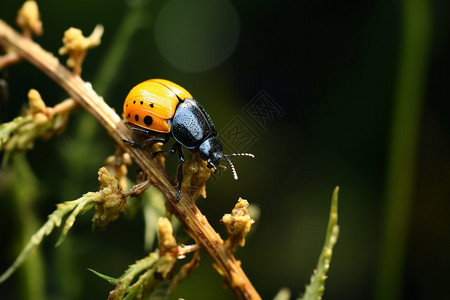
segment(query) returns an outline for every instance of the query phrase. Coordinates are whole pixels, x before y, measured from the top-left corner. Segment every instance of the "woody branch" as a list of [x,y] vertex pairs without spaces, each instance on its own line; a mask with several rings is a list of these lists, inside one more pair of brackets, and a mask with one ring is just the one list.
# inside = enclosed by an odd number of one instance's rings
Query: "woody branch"
[[180,201],[176,203],[176,191],[170,182],[170,177],[164,169],[158,165],[144,149],[134,148],[129,144],[123,142],[124,139],[133,140],[132,133],[119,116],[93,89],[90,84],[82,80],[80,76],[71,72],[59,63],[58,59],[27,37],[22,36],[11,28],[8,24],[0,19],[0,44],[5,49],[13,50],[19,57],[30,62],[51,78],[67,92],[72,98],[97,119],[115,141],[119,145],[128,152],[133,160],[147,175],[151,183],[161,190],[168,202],[170,208],[184,226],[186,230],[196,241],[200,245],[205,248],[214,261],[216,268],[236,294],[239,299],[260,299],[260,297],[230,250],[219,235],[211,226],[206,218],[195,205],[194,200],[184,193],[181,194]]

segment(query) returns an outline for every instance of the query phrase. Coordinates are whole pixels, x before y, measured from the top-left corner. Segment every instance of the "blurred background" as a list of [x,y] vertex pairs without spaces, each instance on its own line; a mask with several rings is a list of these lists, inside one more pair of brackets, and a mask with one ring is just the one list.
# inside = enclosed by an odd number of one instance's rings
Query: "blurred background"
[[[180,1],[38,0],[44,26],[44,36],[33,38],[50,52],[57,54],[64,31],[73,25],[89,35],[97,23],[106,26],[101,45],[89,52],[83,66],[82,77],[120,113],[127,93],[136,84],[150,78],[167,78],[186,88],[209,111],[228,154],[234,151],[255,153],[256,159],[235,159],[240,179],[234,182],[229,170],[215,175],[207,185],[208,198],[198,200],[198,206],[225,239],[225,233],[219,221],[223,214],[230,212],[240,196],[260,208],[260,215],[244,247],[235,252],[244,270],[263,299],[272,299],[282,287],[290,288],[294,297],[303,292],[315,267],[324,241],[332,191],[339,184],[339,214],[340,234],[326,282],[324,299],[441,299],[448,295],[450,260],[450,142],[449,98],[450,94],[450,2],[446,0],[376,1]],[[19,178],[11,183],[3,170],[0,194],[0,273],[10,265],[33,233],[60,202],[72,200],[98,188],[97,171],[116,149],[112,140],[95,120],[81,109],[71,115],[69,126],[63,134],[48,141],[39,140],[17,167],[30,168],[32,187],[22,203],[12,188]],[[65,242],[55,249],[58,231],[46,238],[36,254],[0,288],[3,299],[105,299],[113,287],[87,270],[91,268],[107,275],[119,276],[131,263],[147,255],[143,245],[144,222],[141,212],[123,216],[98,235],[91,232],[92,212],[79,217]],[[26,61],[0,72],[9,85],[9,99],[1,105],[1,122],[8,122],[20,113],[27,101],[27,91],[36,88],[50,107],[68,97],[63,90]],[[175,290],[170,299],[234,299],[231,289],[222,289],[222,278],[216,273],[206,252],[202,252],[200,267]],[[0,18],[13,25],[21,1],[1,0]],[[169,158],[168,171],[175,175],[176,158]]]

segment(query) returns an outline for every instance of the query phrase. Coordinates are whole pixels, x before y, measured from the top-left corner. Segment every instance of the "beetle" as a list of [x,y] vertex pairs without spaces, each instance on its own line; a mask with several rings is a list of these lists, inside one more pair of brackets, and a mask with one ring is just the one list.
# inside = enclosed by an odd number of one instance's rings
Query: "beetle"
[[[123,109],[125,118],[133,131],[154,136],[163,136],[149,138],[146,142],[154,143],[158,142],[167,143],[171,136],[175,141],[172,149],[153,152],[153,156],[166,153],[178,153],[179,163],[177,173],[177,201],[179,201],[183,176],[183,165],[185,161],[182,147],[194,152],[198,151],[201,158],[207,162],[207,167],[216,172],[224,158],[230,165],[234,179],[238,179],[236,170],[229,157],[255,157],[251,153],[242,153],[224,154],[222,144],[218,138],[217,130],[208,114],[199,102],[184,88],[170,81],[162,79],[150,79],[139,84],[132,88],[125,99]],[[135,146],[145,147],[144,145],[128,140],[123,140]]]

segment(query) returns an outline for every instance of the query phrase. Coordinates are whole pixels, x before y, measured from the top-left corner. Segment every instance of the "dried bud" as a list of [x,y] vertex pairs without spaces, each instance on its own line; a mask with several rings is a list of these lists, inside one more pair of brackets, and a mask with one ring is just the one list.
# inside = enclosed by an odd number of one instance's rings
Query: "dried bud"
[[171,222],[168,219],[164,217],[160,217],[158,221],[159,244],[159,246],[161,253],[167,252],[172,250],[173,248],[177,246],[176,241],[173,235],[173,231]]
[[231,246],[238,243],[241,247],[245,245],[245,238],[251,227],[254,222],[255,222],[250,216],[247,209],[249,205],[248,201],[241,198],[239,198],[238,202],[233,210],[231,214],[224,215],[221,221],[224,225],[229,236],[227,243]]
[[97,25],[94,30],[90,37],[84,37],[81,30],[76,28],[72,27],[65,31],[63,39],[63,46],[59,50],[60,55],[68,54],[69,58],[67,61],[67,66],[73,69],[74,74],[80,75],[81,71],[81,65],[86,55],[88,49],[100,45],[101,37],[103,33],[103,26]]
[[199,195],[206,199],[206,183],[210,176],[213,171],[207,167],[207,162],[202,159],[201,158],[198,152],[194,152],[190,160],[185,163],[183,167],[183,174],[182,191],[190,195],[191,195],[192,199],[196,199]]
[[25,36],[29,37],[33,34],[37,35],[41,35],[43,31],[42,23],[40,17],[38,6],[35,1],[26,1],[18,12],[16,20],[17,25],[22,28]]
[[96,228],[104,228],[108,224],[113,221],[117,219],[120,213],[125,211],[128,209],[126,200],[122,196],[118,182],[116,178],[110,174],[106,168],[102,167],[98,173],[99,176],[101,197],[96,201],[97,205],[95,206],[96,212],[93,218],[93,223]]
[[28,93],[28,95],[30,111],[31,114],[35,114],[41,112],[43,112],[46,108],[46,106],[41,96],[38,91],[34,89],[30,89]]
[[129,154],[127,153],[122,153],[122,155],[118,154],[109,156],[106,161],[106,165],[108,169],[118,181],[122,190],[126,190],[127,188],[127,180],[128,166],[131,165],[131,158]]
[[159,245],[159,249],[161,255],[156,267],[156,273],[158,277],[165,278],[169,274],[175,265],[177,259],[178,249],[176,241],[173,235],[172,225],[168,219],[164,217],[160,217],[158,221]]

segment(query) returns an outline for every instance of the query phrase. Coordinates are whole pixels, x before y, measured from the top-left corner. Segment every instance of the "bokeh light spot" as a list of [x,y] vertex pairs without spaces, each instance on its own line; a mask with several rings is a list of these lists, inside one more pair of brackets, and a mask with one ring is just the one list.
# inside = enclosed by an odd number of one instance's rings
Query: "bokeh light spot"
[[162,55],[174,66],[184,71],[193,72],[199,72],[208,70],[216,66],[228,58],[234,50],[238,40],[240,26],[239,19],[234,7],[227,0],[217,0],[203,1],[195,0],[191,1],[173,0],[167,3],[161,10],[155,22],[155,35],[156,43]]

